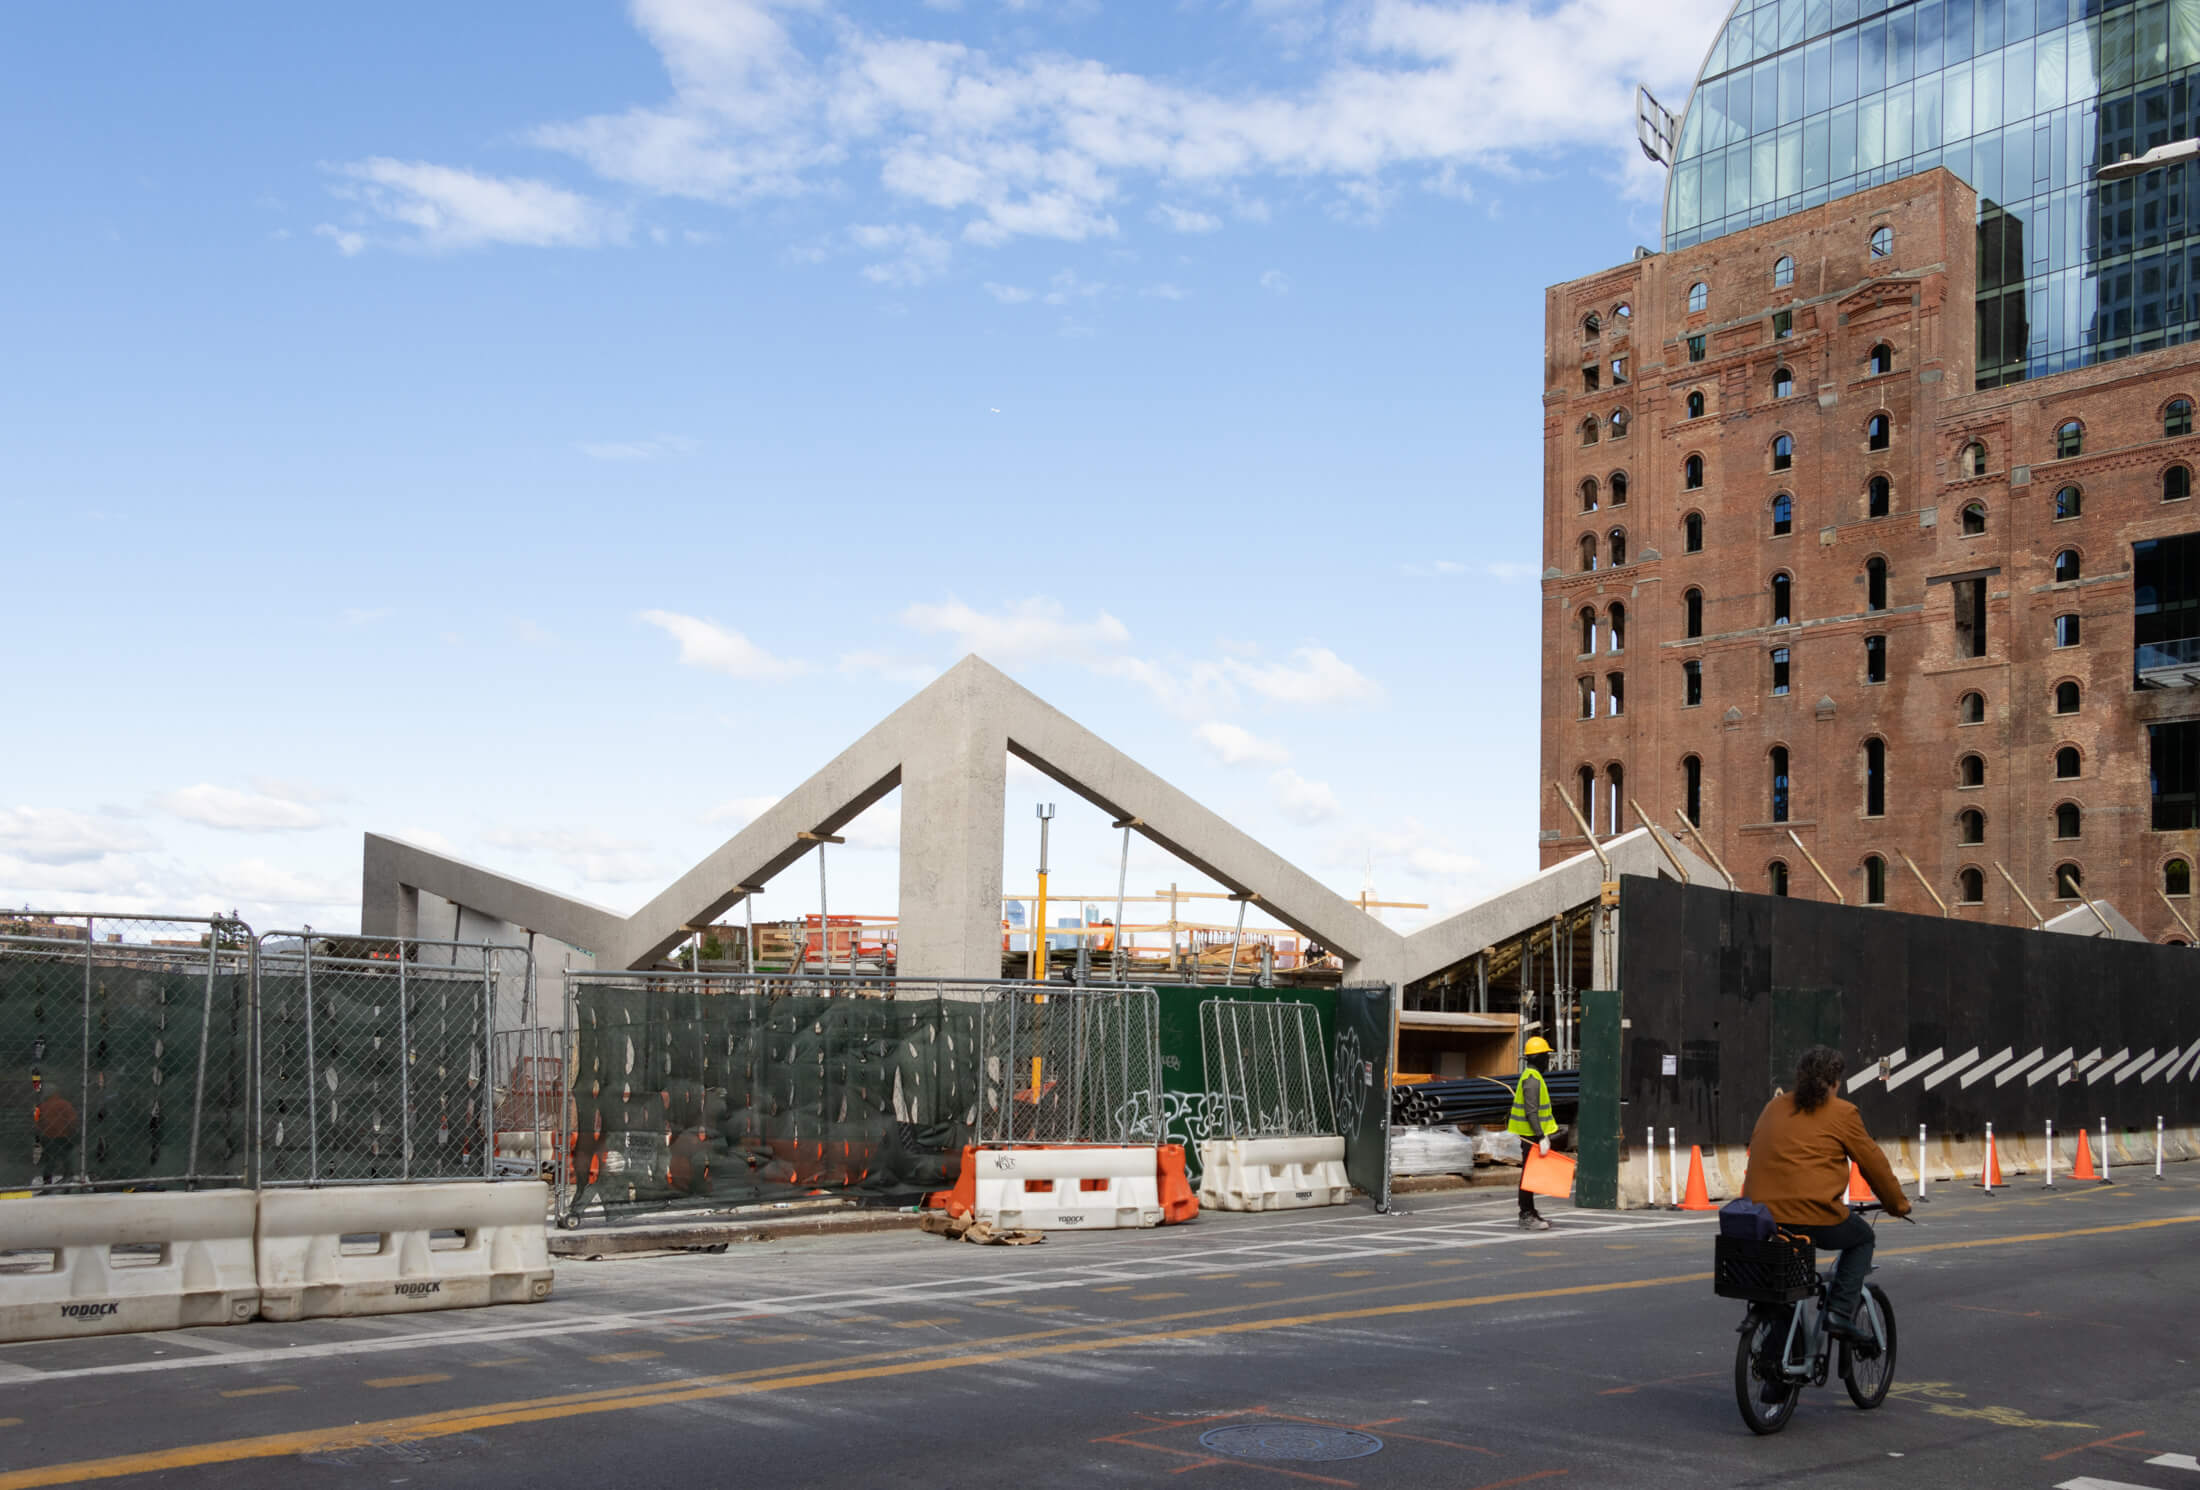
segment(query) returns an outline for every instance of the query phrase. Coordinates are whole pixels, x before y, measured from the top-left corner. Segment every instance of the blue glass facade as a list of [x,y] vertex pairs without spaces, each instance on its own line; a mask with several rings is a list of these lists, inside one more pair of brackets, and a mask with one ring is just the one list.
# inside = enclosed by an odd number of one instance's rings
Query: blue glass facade
[[1741,0],[1710,52],[1686,109],[1666,204],[1665,247],[1675,250],[1939,165],[1970,183],[1979,194],[1978,387],[1989,387],[2200,338],[2200,238],[2189,197],[2200,170],[2191,162],[2118,183],[2095,182],[2098,166],[2200,133],[2200,0],[2105,4],[2096,0]]

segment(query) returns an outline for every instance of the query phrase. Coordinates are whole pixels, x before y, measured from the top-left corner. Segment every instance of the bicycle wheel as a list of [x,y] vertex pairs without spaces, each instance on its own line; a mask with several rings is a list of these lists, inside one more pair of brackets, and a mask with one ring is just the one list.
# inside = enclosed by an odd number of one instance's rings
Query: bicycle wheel
[[1869,1283],[1862,1313],[1876,1316],[1881,1339],[1876,1350],[1861,1349],[1846,1342],[1841,1345],[1840,1372],[1852,1401],[1861,1409],[1874,1409],[1885,1400],[1894,1378],[1897,1352],[1896,1320],[1890,1301],[1878,1285]]
[[1799,1385],[1778,1381],[1771,1401],[1761,1400],[1767,1381],[1758,1368],[1762,1359],[1781,1350],[1788,1324],[1781,1311],[1752,1311],[1749,1327],[1739,1333],[1735,1365],[1736,1401],[1742,1417],[1754,1434],[1767,1435],[1781,1431],[1791,1419],[1800,1394]]

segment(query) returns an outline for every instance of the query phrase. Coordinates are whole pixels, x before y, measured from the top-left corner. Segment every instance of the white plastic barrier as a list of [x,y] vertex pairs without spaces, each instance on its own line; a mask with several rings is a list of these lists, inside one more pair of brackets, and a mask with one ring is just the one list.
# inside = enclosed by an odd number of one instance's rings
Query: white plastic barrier
[[549,1296],[554,1275],[547,1256],[544,1189],[538,1182],[512,1181],[267,1190],[260,1197],[257,1251],[261,1317],[272,1320],[391,1313],[538,1301]]
[[[256,1196],[246,1189],[197,1192],[46,1196],[0,1200],[0,1252],[34,1255],[5,1259],[11,1270],[0,1273],[0,1342],[240,1323],[252,1319],[259,1305],[253,1250]],[[12,1271],[26,1262],[50,1264],[42,1271]]]
[[1266,1211],[1342,1204],[1352,1190],[1344,1168],[1344,1139],[1340,1136],[1203,1141],[1199,1146],[1202,1174],[1199,1198],[1202,1208],[1241,1211]]
[[1019,1148],[976,1150],[975,1217],[1002,1229],[1068,1230],[1155,1227],[1163,1220],[1156,1149],[1149,1147]]

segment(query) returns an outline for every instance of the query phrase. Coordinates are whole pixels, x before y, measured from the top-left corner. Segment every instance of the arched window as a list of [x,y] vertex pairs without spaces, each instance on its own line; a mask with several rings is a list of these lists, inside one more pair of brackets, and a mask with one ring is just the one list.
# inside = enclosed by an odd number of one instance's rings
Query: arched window
[[1692,490],[1701,489],[1704,484],[1704,462],[1701,455],[1689,455],[1684,462],[1684,489]]
[[2082,870],[2076,863],[2064,862],[2056,866],[2054,871],[2055,895],[2056,900],[2072,900],[2080,898],[2082,893]]
[[1623,767],[1617,762],[1607,766],[1607,791],[1606,832],[1615,834],[1623,830],[1625,818],[1624,814],[1625,796]]
[[2055,433],[2055,459],[2075,458],[2083,452],[2083,426],[2078,420],[2068,420],[2059,425]]
[[1882,451],[1888,449],[1891,443],[1891,419],[1884,413],[1872,415],[1867,424],[1868,448],[1873,451]]
[[1601,328],[1601,318],[1593,311],[1584,317],[1582,324],[1582,331],[1584,340],[1595,340],[1600,336]]
[[1628,433],[1630,416],[1625,409],[1615,409],[1609,419],[1611,437],[1615,440],[1624,439]]
[[1702,763],[1698,756],[1692,754],[1683,758],[1682,764],[1684,781],[1684,813],[1691,824],[1700,827],[1702,822],[1701,807]]
[[1793,464],[1793,441],[1791,436],[1782,434],[1775,437],[1772,443],[1772,469],[1776,471],[1789,470]]
[[2192,432],[2193,416],[2193,404],[2187,399],[2180,398],[2170,402],[2165,408],[2163,431],[2165,437],[2175,437],[2188,435]]
[[2064,746],[2057,749],[2054,759],[2055,775],[2056,779],[2077,779],[2081,776],[2082,761],[2080,753],[2075,746]]
[[1578,769],[1577,778],[1579,791],[1577,806],[1593,832],[1596,820],[1596,810],[1595,774],[1593,768],[1585,765]]
[[1608,539],[1609,567],[1617,568],[1623,566],[1627,561],[1627,549],[1625,529],[1615,528],[1610,531]]
[[1628,498],[1629,484],[1626,472],[1613,472],[1608,480],[1607,485],[1611,505],[1617,507],[1626,505]]
[[1614,672],[1606,674],[1606,712],[1608,717],[1617,717],[1625,713],[1625,686],[1623,673]]
[[1893,237],[1891,228],[1883,225],[1873,229],[1869,238],[1869,246],[1870,258],[1881,259],[1891,256]]
[[1864,880],[1864,903],[1870,905],[1884,905],[1886,900],[1886,863],[1879,855],[1868,855],[1863,862]]
[[1593,416],[1583,420],[1580,429],[1580,442],[1583,447],[1598,444],[1600,430],[1598,420]]
[[1959,700],[1959,724],[1983,723],[1985,719],[1985,702],[1982,694],[1972,691],[1963,694]]
[[1773,268],[1772,283],[1775,288],[1784,288],[1792,286],[1794,279],[1794,261],[1792,257],[1783,255],[1777,259]]
[[2057,839],[2075,839],[2081,837],[2082,823],[2081,810],[2077,803],[2065,802],[2057,805],[2055,809],[2055,835]]
[[1868,367],[1869,375],[1876,376],[1884,375],[1892,372],[1894,363],[1894,352],[1889,344],[1881,343],[1874,346],[1869,354]]
[[1708,285],[1702,282],[1697,282],[1690,287],[1687,299],[1687,308],[1690,314],[1705,312],[1708,305]]
[[1985,504],[1978,502],[1966,503],[1961,511],[1960,520],[1961,533],[1965,536],[1975,536],[1985,533],[1987,524],[1986,509]]
[[1702,552],[1703,547],[1704,519],[1700,512],[1691,512],[1684,517],[1684,551],[1690,553]]
[[1784,366],[1775,370],[1772,379],[1772,395],[1775,400],[1790,398],[1794,392],[1794,383],[1792,371]]
[[1580,633],[1579,655],[1590,655],[1597,651],[1597,633],[1598,627],[1597,614],[1593,607],[1583,607],[1578,614]]
[[1984,877],[1981,869],[1967,866],[1958,873],[1958,901],[1965,904],[1978,904],[1984,901]]
[[1699,589],[1691,588],[1684,593],[1684,636],[1690,639],[1700,638],[1703,633],[1703,594]]
[[[1631,305],[1623,302],[1615,306],[1612,313],[1616,321],[1626,322],[1631,319]],[[1624,324],[1615,329],[1622,331],[1627,330]]]
[[2054,520],[2064,520],[2079,517],[2082,512],[2082,493],[2077,486],[2065,486],[2057,491],[2054,501]]
[[1776,746],[1769,752],[1771,821],[1788,822],[1790,814],[1790,797],[1789,752],[1785,746]]
[[2053,563],[2054,583],[2067,583],[2079,580],[2081,573],[2081,562],[2079,553],[2073,549],[2063,549],[2056,554]]
[[1873,612],[1887,609],[1887,580],[1888,570],[1886,560],[1878,555],[1868,559],[1865,567],[1867,583],[1867,608]]
[[2182,858],[2172,858],[2163,866],[2163,892],[2174,897],[2190,896],[2192,874],[2189,862]]
[[1771,580],[1772,610],[1772,625],[1792,625],[1793,607],[1793,582],[1788,574],[1781,572],[1774,575]]
[[2080,685],[2074,681],[2065,680],[2057,684],[2054,693],[2054,712],[2058,714],[2075,714],[2081,711],[2081,692]]
[[1867,516],[1873,518],[1886,517],[1891,509],[1891,483],[1885,475],[1871,477],[1867,493]]
[[1783,492],[1775,495],[1771,503],[1772,536],[1784,536],[1792,533],[1793,521],[1793,500],[1790,494]]
[[2058,648],[2072,648],[2081,645],[2081,622],[2079,614],[2067,613],[2054,617],[2054,645]]
[[1691,420],[1705,417],[1706,405],[1704,394],[1700,391],[1690,391],[1686,398],[1686,417]]
[[1594,478],[1585,479],[1580,488],[1580,510],[1584,513],[1593,513],[1599,509],[1599,484]]
[[1871,817],[1885,816],[1886,747],[1883,740],[1875,737],[1865,741],[1864,756],[1864,815]]
[[1596,718],[1596,697],[1595,680],[1593,675],[1582,675],[1577,678],[1578,711],[1576,716],[1582,720],[1590,720]]
[[1593,572],[1597,567],[1597,542],[1595,534],[1584,534],[1580,540],[1580,572]]
[[2182,465],[2173,465],[2164,470],[2162,479],[2161,498],[2164,502],[2183,500],[2191,495],[2192,486],[2190,469]]
[[1959,785],[1964,788],[1978,788],[1985,786],[1986,766],[1983,756],[1975,753],[1967,753],[1959,759]]
[[1959,473],[1967,478],[1985,475],[1987,467],[1987,447],[1981,442],[1974,441],[1965,445],[1959,456]]
[[1610,651],[1614,653],[1623,652],[1625,645],[1626,613],[1624,605],[1616,602],[1609,607],[1607,627]]
[[1984,844],[1985,819],[1983,813],[1975,809],[1967,809],[1958,814],[1959,844],[1968,846]]
[[1768,894],[1778,897],[1787,897],[1789,893],[1789,882],[1788,867],[1784,861],[1776,859],[1768,862],[1766,869]]

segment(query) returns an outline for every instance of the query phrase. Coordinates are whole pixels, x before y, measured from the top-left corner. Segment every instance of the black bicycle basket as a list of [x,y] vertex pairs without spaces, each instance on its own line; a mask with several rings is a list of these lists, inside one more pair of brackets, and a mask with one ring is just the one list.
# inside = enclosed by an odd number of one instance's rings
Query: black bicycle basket
[[1814,1246],[1807,1239],[1783,1233],[1767,1241],[1750,1241],[1723,1236],[1715,1237],[1715,1292],[1719,1297],[1771,1304],[1793,1303],[1812,1297],[1818,1284]]

